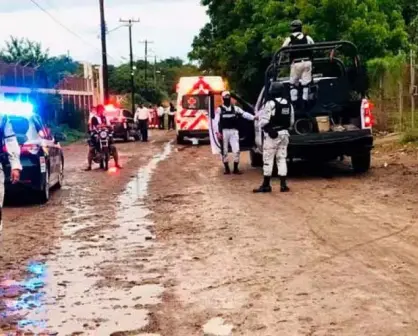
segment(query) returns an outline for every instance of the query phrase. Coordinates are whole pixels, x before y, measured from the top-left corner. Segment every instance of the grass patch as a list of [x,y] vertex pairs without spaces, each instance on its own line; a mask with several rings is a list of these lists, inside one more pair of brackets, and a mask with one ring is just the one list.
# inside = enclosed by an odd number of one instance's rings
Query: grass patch
[[52,134],[62,133],[65,137],[65,141],[61,142],[62,145],[67,145],[81,140],[86,138],[86,136],[85,132],[82,132],[78,130],[70,128],[68,125],[53,125],[51,128]]
[[400,139],[400,142],[403,144],[413,143],[418,144],[418,129],[413,129],[409,130],[404,133],[403,134]]

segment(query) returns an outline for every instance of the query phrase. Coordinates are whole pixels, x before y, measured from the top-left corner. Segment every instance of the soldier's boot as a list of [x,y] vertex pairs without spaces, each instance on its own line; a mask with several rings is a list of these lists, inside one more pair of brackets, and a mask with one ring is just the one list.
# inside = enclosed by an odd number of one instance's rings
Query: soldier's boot
[[235,162],[234,163],[234,167],[233,174],[237,175],[241,175],[242,173],[239,169],[239,163]]
[[264,176],[264,179],[262,184],[260,187],[253,190],[254,193],[268,193],[272,192],[272,188],[270,184],[270,176]]
[[288,186],[287,185],[286,176],[280,176],[280,192],[289,192],[290,190]]
[[227,175],[231,174],[231,171],[228,163],[224,163],[224,169],[225,167],[224,174]]

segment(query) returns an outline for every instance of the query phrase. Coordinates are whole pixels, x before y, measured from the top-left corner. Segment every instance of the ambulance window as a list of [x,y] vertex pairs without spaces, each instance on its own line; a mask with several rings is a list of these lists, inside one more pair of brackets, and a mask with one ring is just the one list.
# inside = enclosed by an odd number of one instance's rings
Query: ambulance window
[[209,105],[209,96],[205,95],[184,95],[182,99],[182,106],[184,109],[197,110],[207,110]]

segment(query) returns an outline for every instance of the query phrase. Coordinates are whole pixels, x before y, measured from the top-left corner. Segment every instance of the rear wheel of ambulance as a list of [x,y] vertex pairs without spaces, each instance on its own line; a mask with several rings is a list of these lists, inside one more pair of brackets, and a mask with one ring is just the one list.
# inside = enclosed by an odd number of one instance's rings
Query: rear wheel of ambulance
[[177,135],[177,144],[181,145],[185,144],[184,135],[183,136],[182,132],[179,132]]

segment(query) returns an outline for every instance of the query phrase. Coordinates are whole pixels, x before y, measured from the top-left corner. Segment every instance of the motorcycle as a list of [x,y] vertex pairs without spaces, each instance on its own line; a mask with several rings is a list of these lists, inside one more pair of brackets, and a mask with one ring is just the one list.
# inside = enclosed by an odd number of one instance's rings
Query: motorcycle
[[95,144],[94,146],[95,152],[93,156],[93,162],[98,163],[101,169],[108,170],[109,166],[109,162],[112,156],[111,149],[111,145],[113,137],[113,133],[108,127],[103,127],[92,134],[95,140]]

